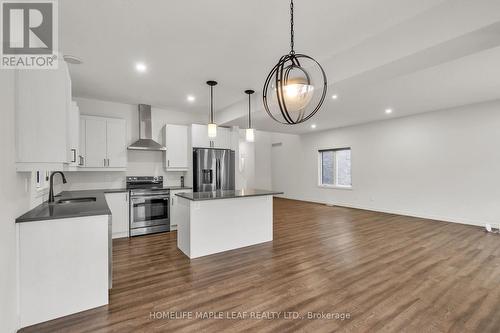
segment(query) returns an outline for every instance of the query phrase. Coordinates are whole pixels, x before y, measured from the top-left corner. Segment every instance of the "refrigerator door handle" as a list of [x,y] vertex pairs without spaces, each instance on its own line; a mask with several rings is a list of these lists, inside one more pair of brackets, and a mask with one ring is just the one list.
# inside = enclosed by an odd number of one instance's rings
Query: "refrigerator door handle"
[[220,176],[221,178],[220,171],[220,159],[217,159],[216,162],[216,190],[220,190]]

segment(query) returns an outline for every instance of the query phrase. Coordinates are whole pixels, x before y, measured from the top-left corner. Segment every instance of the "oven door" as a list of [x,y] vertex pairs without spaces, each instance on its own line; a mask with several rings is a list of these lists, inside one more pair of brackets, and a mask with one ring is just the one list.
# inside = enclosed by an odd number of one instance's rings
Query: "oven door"
[[130,204],[130,229],[162,225],[169,225],[169,197],[164,195],[157,196],[143,196],[131,197]]

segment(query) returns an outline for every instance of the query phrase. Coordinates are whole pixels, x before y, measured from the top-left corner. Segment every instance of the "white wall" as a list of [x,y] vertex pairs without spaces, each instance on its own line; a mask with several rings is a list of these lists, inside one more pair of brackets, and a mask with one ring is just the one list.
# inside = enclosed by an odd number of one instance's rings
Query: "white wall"
[[[128,161],[127,172],[67,172],[68,184],[64,185],[63,189],[67,190],[88,189],[111,188],[121,187],[125,186],[125,176],[163,176],[165,184],[170,185],[180,185],[180,176],[185,175],[185,172],[166,172],[164,169],[164,152],[142,151],[128,151]],[[138,111],[138,106],[134,105],[112,102],[83,98],[75,98],[82,115],[88,115],[110,117],[126,119],[127,123],[127,137],[129,145],[134,142],[139,138]],[[197,123],[205,121],[206,115],[195,114],[187,112],[172,110],[165,110],[152,107],[152,126],[153,138],[158,142],[164,144],[164,127],[166,123],[179,124],[186,124]],[[58,186],[58,190],[62,188]]]
[[[487,222],[500,224],[500,102],[492,102],[396,119],[299,136],[278,134],[273,134],[272,143],[283,142],[282,147],[273,147],[273,189],[285,191],[285,196],[291,198],[402,214],[477,225],[482,225]],[[353,190],[318,188],[317,150],[336,147],[352,147],[352,170]]]
[[260,189],[272,189],[272,170],[271,166],[272,162],[272,158],[271,143],[272,133],[268,132],[260,131],[256,131],[255,136],[255,141],[254,145],[255,149],[255,178],[254,187]]
[[2,178],[0,189],[0,332],[15,332],[18,324],[17,317],[17,255],[15,218],[29,209],[30,201],[30,195],[26,185],[29,184],[30,173],[15,173],[15,129],[14,72],[4,70],[0,76],[0,100],[1,106],[0,137],[0,174]]
[[240,179],[241,188],[272,189],[271,175],[271,143],[272,133],[261,131],[255,131],[255,142],[252,143],[246,142],[245,128],[240,130],[239,151],[239,156],[235,157],[240,160],[236,162],[237,168],[236,173],[236,177]]

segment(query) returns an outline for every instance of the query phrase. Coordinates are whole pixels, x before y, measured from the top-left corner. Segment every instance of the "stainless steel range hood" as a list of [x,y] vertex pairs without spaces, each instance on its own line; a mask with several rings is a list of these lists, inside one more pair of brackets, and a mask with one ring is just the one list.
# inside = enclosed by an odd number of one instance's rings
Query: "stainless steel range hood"
[[152,139],[152,129],[151,110],[151,106],[144,104],[139,104],[138,108],[139,110],[139,140],[135,142],[127,148],[130,150],[141,150],[162,151],[166,150],[166,148]]

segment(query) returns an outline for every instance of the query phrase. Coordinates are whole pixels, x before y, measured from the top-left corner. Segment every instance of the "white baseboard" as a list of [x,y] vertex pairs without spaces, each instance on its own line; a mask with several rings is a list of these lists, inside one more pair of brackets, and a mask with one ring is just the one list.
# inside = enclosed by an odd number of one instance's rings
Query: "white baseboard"
[[129,233],[127,232],[120,232],[118,233],[113,233],[112,235],[112,239],[123,238],[127,238],[129,237]]
[[349,208],[365,210],[384,213],[406,216],[426,219],[433,220],[441,222],[448,222],[468,225],[479,226],[483,227],[486,223],[495,224],[499,222],[473,220],[464,218],[439,215],[425,214],[413,211],[399,210],[389,209],[378,207],[371,206],[355,205],[348,203],[342,202],[320,201],[293,197],[279,196],[283,198],[308,202]]

